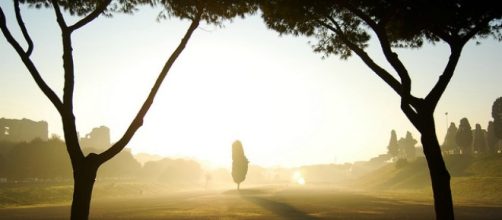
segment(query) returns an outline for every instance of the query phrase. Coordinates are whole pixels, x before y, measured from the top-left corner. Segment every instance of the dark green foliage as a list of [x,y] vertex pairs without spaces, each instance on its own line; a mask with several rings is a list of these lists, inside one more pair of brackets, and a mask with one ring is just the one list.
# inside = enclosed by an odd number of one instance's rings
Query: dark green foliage
[[0,141],[0,154],[5,155],[15,146],[18,144],[16,143],[11,142],[7,141]]
[[[136,10],[138,5],[143,4],[153,4],[153,0],[57,0],[57,2],[61,8],[68,12],[72,15],[83,16],[89,14],[102,4],[107,4],[110,2],[108,7],[103,13],[107,15],[111,15],[111,13],[116,12],[132,13]],[[37,8],[48,7],[52,7],[52,0],[20,0],[20,3],[28,4],[31,7]]]
[[491,153],[496,153],[498,150],[497,145],[498,139],[495,134],[493,121],[490,121],[487,128],[486,140],[487,148],[488,148],[487,150]]
[[[366,48],[370,37],[369,30],[384,32],[389,43],[395,47],[421,47],[425,41],[435,42],[445,40],[445,36],[472,37],[485,38],[493,35],[497,40],[502,40],[499,23],[489,23],[485,20],[501,19],[502,13],[500,4],[494,1],[481,4],[474,1],[434,1],[430,0],[412,1],[364,0],[349,1],[301,0],[277,0],[271,1],[261,0],[260,7],[263,12],[263,18],[268,27],[277,31],[282,34],[314,36],[317,40],[314,44],[314,50],[328,55],[333,54],[338,55],[343,59],[348,58],[352,53],[344,38],[362,49]],[[474,28],[478,29],[474,36],[469,36]],[[369,24],[370,19],[375,25]]]
[[472,145],[473,137],[471,127],[469,122],[467,118],[462,118],[460,121],[459,127],[456,136],[456,140],[462,151],[462,154],[464,154],[468,155],[472,153]]
[[492,108],[492,116],[494,120],[494,128],[495,136],[499,138],[497,139],[502,139],[502,97],[498,97],[494,102]]
[[402,158],[406,158],[407,159],[412,160],[416,158],[416,150],[415,146],[417,142],[417,140],[415,140],[410,132],[408,131],[405,137],[406,138],[400,138],[398,142],[400,154]]
[[238,188],[239,190],[240,183],[244,181],[245,180],[248,169],[248,164],[249,162],[244,153],[243,147],[241,142],[237,140],[232,145],[232,175],[234,182],[238,184]]
[[[223,21],[232,19],[238,16],[243,17],[249,13],[254,13],[257,9],[256,3],[252,1],[228,0],[211,0],[209,1],[201,0],[116,0],[56,0],[59,6],[71,15],[78,16],[85,16],[91,13],[100,7],[106,6],[102,13],[106,16],[110,17],[115,13],[133,13],[137,11],[139,6],[143,5],[158,6],[163,8],[158,17],[159,19],[163,19],[170,17],[193,20],[200,14],[200,20],[205,21],[209,24],[215,24],[220,25]],[[30,7],[37,8],[53,8],[52,0],[18,0],[22,4],[26,4]]]
[[47,178],[71,178],[72,175],[70,159],[66,156],[66,147],[63,141],[56,139],[51,139],[47,141],[35,140],[27,143],[25,142],[17,144],[5,155],[7,168],[4,176],[13,179],[38,178],[46,179]]
[[[433,192],[436,215],[436,219],[454,219],[449,175],[440,151],[434,124],[434,110],[453,76],[464,46],[469,40],[491,36],[502,41],[500,20],[502,16],[502,9],[500,1],[436,1],[428,0],[406,1],[372,0],[355,0],[351,1],[339,0],[328,1],[324,0],[275,0],[271,1],[261,0],[262,16],[268,27],[282,34],[287,34],[311,36],[317,40],[313,42],[314,51],[323,53],[327,56],[334,54],[345,60],[354,53],[378,76],[394,90],[401,98],[401,110],[420,133],[425,156],[428,162]],[[412,80],[406,67],[393,48],[398,47],[421,47],[425,41],[434,43],[441,41],[447,44],[450,50],[450,57],[438,80],[425,97],[417,97],[412,94]],[[371,36],[375,36],[388,64],[393,68],[391,72],[376,62],[365,50]]]
[[[62,9],[70,13],[70,15],[85,16],[104,4],[109,4],[102,13],[107,16],[112,16],[113,13],[132,13],[136,11],[140,5],[161,6],[163,9],[159,15],[159,19],[171,17],[193,20],[202,10],[200,19],[208,23],[220,25],[224,20],[230,20],[236,17],[244,17],[246,14],[255,12],[257,8],[256,4],[252,1],[228,0],[176,0],[58,0],[57,2]],[[20,3],[28,4],[31,7],[39,8],[46,7],[52,7],[52,0],[20,0]]]
[[394,157],[398,155],[399,146],[398,145],[397,136],[395,130],[392,130],[391,133],[391,137],[388,146],[387,145],[388,150],[388,154]]
[[[92,0],[88,1],[80,0],[26,0],[20,1],[36,8],[47,7],[54,11],[56,17],[55,21],[61,30],[61,42],[63,46],[63,57],[64,81],[63,93],[60,97],[44,80],[30,56],[33,52],[34,44],[24,23],[18,0],[14,0],[14,8],[16,20],[23,37],[27,44],[27,49],[23,48],[17,39],[11,33],[7,25],[7,18],[0,7],[0,28],[7,41],[17,53],[41,90],[54,106],[61,116],[68,155],[69,155],[74,178],[74,191],[71,209],[71,219],[88,219],[92,191],[98,169],[103,164],[118,154],[124,149],[136,132],[143,124],[144,118],[154,102],[156,95],[169,71],[186,46],[190,38],[199,25],[201,21],[218,24],[222,21],[238,15],[242,16],[246,13],[254,10],[249,10],[252,5],[247,2],[226,0],[216,1],[207,1],[197,0],[193,1],[179,0],[162,1],[152,0]],[[143,104],[125,132],[111,147],[99,154],[92,153],[84,155],[79,143],[73,108],[73,99],[75,84],[75,67],[72,46],[72,35],[75,31],[88,24],[103,14],[110,16],[112,12],[132,12],[139,3],[153,5],[162,4],[169,15],[191,20],[189,27],[178,45],[166,61]],[[73,20],[72,24],[68,24],[64,14],[62,10],[81,17]]]
[[[0,163],[4,163],[0,167],[0,177],[6,177],[12,180],[21,179],[68,179],[72,178],[72,173],[70,160],[67,156],[65,143],[59,139],[52,138],[47,141],[36,140],[26,143],[27,142],[13,144],[9,151],[4,153],[5,156],[0,155]],[[137,175],[141,168],[140,164],[135,160],[129,150],[125,150],[120,153],[113,159],[106,163],[99,172],[98,178],[104,178],[125,177],[132,178]],[[84,149],[84,152],[90,152],[95,151],[92,149]],[[0,147],[3,147],[3,143],[0,143]]]
[[364,29],[361,20],[356,17],[350,15],[348,11],[343,9],[338,5],[332,1],[326,1],[318,0],[310,1],[294,0],[290,1],[286,0],[280,1],[262,1],[260,6],[263,12],[263,18],[268,27],[277,31],[281,34],[288,34],[312,36],[319,40],[312,45],[315,52],[323,53],[327,56],[331,54],[339,55],[342,59],[346,59],[351,56],[352,52],[343,41],[338,34],[323,26],[320,22],[329,22],[329,17],[339,20],[343,23],[342,27],[346,32],[347,37],[355,44],[362,48],[367,48],[367,43],[370,38],[369,34]]
[[458,146],[456,142],[456,134],[458,129],[457,128],[455,124],[455,123],[451,122],[449,127],[442,146],[443,150],[448,151],[452,150],[456,151],[458,150]]
[[486,131],[482,129],[481,128],[480,124],[476,124],[476,127],[474,132],[473,143],[473,149],[479,153],[486,153],[487,149],[486,148],[486,138],[485,140],[486,135]]
[[2,154],[0,154],[0,178],[6,177],[7,167],[6,168],[7,163],[6,165],[6,160]]
[[163,19],[169,17],[175,17],[183,19],[193,19],[198,13],[202,11],[201,20],[206,21],[207,23],[220,25],[224,20],[230,20],[238,16],[243,18],[246,14],[255,12],[257,8],[256,4],[251,1],[231,0],[185,0],[181,1],[177,0],[152,0],[153,4],[160,5],[165,9],[159,14],[159,19]]
[[135,178],[141,170],[141,165],[133,156],[130,149],[125,149],[119,153],[112,159],[106,163],[102,165],[98,172],[98,178],[111,178],[115,177],[128,178]]

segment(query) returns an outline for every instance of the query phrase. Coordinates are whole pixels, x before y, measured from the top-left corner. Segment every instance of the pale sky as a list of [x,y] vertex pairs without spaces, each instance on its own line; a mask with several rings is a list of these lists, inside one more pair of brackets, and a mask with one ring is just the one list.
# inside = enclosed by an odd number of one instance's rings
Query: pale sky
[[[143,124],[128,146],[135,153],[144,152],[166,156],[199,159],[210,165],[230,167],[231,161],[231,143],[237,139],[242,141],[246,155],[252,164],[266,166],[294,166],[319,163],[338,163],[365,160],[386,152],[391,129],[396,129],[399,138],[409,130],[417,140],[419,135],[400,110],[398,96],[355,56],[346,61],[334,56],[321,60],[321,54],[313,53],[307,38],[282,36],[266,28],[258,15],[242,19],[237,19],[221,28],[203,24],[193,35],[187,47],[171,70]],[[133,15],[116,15],[112,18],[101,17],[73,34],[73,44],[76,74],[75,109],[78,130],[83,136],[94,127],[105,125],[111,128],[112,142],[118,140],[140,107],[165,61],[179,42],[189,24],[175,19],[156,22],[157,10],[146,8]],[[502,44],[490,39],[483,40],[481,46],[471,42],[465,48],[456,72],[436,111],[436,130],[442,144],[447,124],[444,112],[448,112],[448,122],[457,122],[463,117],[467,117],[473,126],[479,122],[484,129],[491,118],[491,105],[496,98],[501,96]],[[0,117],[44,120],[49,123],[50,133],[62,134],[61,122],[56,110],[38,88],[17,55],[2,35],[0,39]],[[58,94],[62,95],[63,74],[60,35],[52,10],[35,10],[22,7],[22,11],[28,28],[35,44],[33,58],[43,77]],[[448,48],[442,43],[416,50],[404,49],[398,51],[412,75],[414,92],[422,96],[433,86],[448,58]],[[1,0],[0,5],[6,14],[11,31],[22,41],[14,19],[11,2]],[[381,65],[385,61],[373,40],[368,51]]]

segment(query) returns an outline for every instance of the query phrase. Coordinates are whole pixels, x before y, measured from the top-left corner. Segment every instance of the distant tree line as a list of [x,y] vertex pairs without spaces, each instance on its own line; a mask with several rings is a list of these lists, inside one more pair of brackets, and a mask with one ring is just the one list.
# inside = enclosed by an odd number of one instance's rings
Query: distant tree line
[[[460,120],[458,128],[454,122],[450,123],[442,145],[441,146],[444,155],[456,155],[460,154],[464,155],[483,154],[493,154],[502,153],[502,97],[498,97],[493,104],[492,109],[492,113],[493,121],[488,122],[487,130],[483,129],[479,123],[475,124],[474,129],[470,124],[469,120],[465,117]],[[410,132],[407,132],[406,137],[398,139],[395,130],[391,130],[391,137],[388,146],[388,154],[395,160],[405,159],[412,160],[416,157],[416,152],[415,145],[417,142],[412,136]]]
[[171,184],[179,186],[195,185],[199,183],[202,179],[205,172],[197,161],[185,159],[177,159],[166,158],[156,161],[152,161],[146,162],[139,173],[138,177],[142,180],[154,182],[165,183]]
[[[63,140],[53,137],[46,141],[36,139],[30,142],[22,142],[18,143],[6,142],[0,142],[0,177],[8,182],[23,181],[70,181],[73,177],[70,160],[66,156],[66,146]],[[99,171],[97,176],[97,180],[104,179],[125,179],[151,181],[162,183],[177,184],[194,184],[201,178],[204,172],[199,163],[193,160],[175,159],[164,158],[158,161],[152,161],[146,162],[143,167],[133,156],[129,149],[121,152],[114,158],[104,165]],[[96,150],[89,148],[83,148],[84,153],[92,152]]]
[[396,132],[397,131],[393,130],[391,132],[391,136],[388,147],[388,154],[392,156],[393,159],[398,160],[414,160],[416,157],[416,149],[415,145],[419,142],[417,140],[413,138],[412,134],[408,131],[407,132],[405,138],[401,137],[398,141],[397,137]]
[[464,155],[481,154],[498,154],[502,149],[502,97],[498,97],[492,105],[492,113],[493,121],[489,121],[485,131],[478,122],[473,129],[470,124],[468,119],[464,117],[460,121],[458,128],[455,123],[451,122],[441,148],[442,147],[444,154],[460,154]]

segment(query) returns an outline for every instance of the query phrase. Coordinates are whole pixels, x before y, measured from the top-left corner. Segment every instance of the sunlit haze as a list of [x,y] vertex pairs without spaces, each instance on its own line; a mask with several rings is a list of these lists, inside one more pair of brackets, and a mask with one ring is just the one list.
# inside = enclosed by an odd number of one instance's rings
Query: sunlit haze
[[[296,166],[308,164],[352,162],[371,158],[386,152],[391,130],[395,129],[399,138],[410,131],[417,140],[419,135],[400,110],[398,95],[360,61],[356,56],[342,61],[336,55],[322,59],[322,54],[313,53],[308,38],[300,37],[282,36],[266,28],[258,14],[245,19],[237,19],[221,28],[204,24],[195,31],[186,48],[169,73],[141,127],[128,146],[135,153],[142,152],[170,157],[197,159],[210,166],[231,167],[231,143],[240,139],[250,163],[263,166]],[[76,32],[73,36],[76,75],[75,110],[78,130],[81,136],[90,132],[92,128],[104,125],[110,128],[113,142],[120,138],[139,109],[164,63],[179,42],[189,24],[174,18],[156,23],[157,10],[146,8],[135,15],[116,15],[112,18],[100,18]],[[491,117],[491,105],[496,98],[501,96],[502,45],[489,38],[477,46],[473,40],[465,47],[455,74],[436,111],[436,129],[441,144],[450,121],[457,124],[462,117],[467,117],[472,125],[479,123],[485,129]],[[62,126],[57,111],[39,89],[15,52],[2,36],[0,40],[0,117],[21,119],[44,120],[48,122],[50,132],[62,136]],[[35,43],[33,58],[44,78],[58,95],[62,95],[63,70],[61,56],[60,34],[52,10],[28,10],[22,8],[26,23]],[[421,49],[398,49],[413,78],[413,91],[422,96],[433,86],[448,59],[449,51],[445,45],[426,45]],[[14,18],[11,2],[1,1],[0,5],[8,18]],[[384,63],[384,58],[379,54],[380,48],[370,47],[367,52],[376,56],[379,63]],[[7,20],[15,35],[22,39],[12,20]],[[297,184],[306,184],[299,172],[294,177]]]

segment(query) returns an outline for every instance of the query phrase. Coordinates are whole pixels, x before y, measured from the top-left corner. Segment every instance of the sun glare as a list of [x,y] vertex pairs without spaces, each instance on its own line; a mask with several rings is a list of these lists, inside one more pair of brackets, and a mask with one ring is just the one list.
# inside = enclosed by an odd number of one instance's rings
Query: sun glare
[[297,184],[301,185],[305,185],[305,183],[306,183],[304,178],[300,171],[295,171],[293,175],[293,181]]

